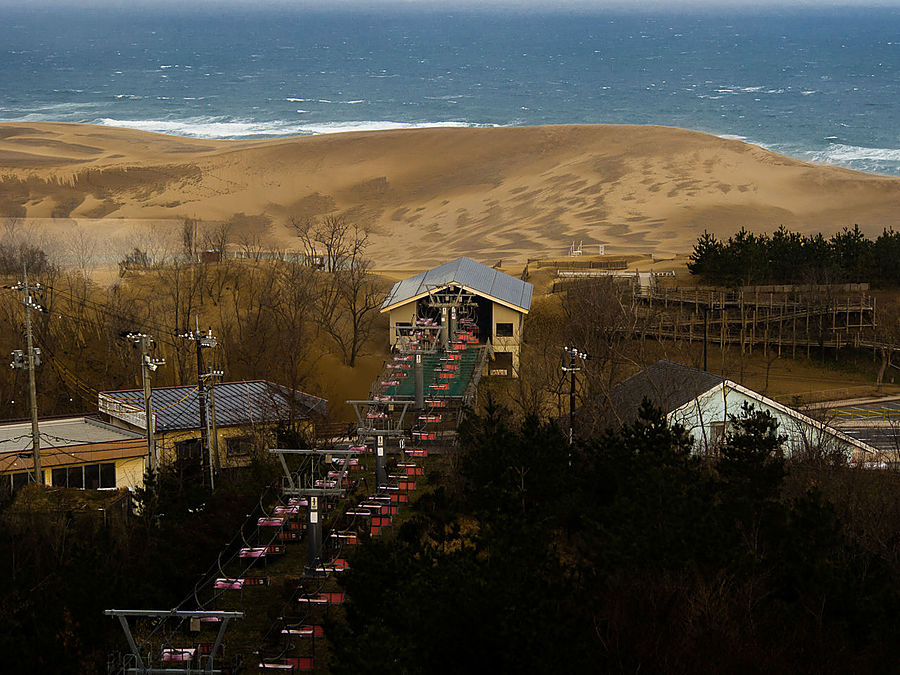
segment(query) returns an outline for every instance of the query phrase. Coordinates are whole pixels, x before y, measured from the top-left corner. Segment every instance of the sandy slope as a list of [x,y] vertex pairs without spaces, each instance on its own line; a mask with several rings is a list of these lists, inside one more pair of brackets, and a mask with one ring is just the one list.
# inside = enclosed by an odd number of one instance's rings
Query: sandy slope
[[[571,240],[607,244],[612,252],[669,254],[688,251],[703,228],[726,235],[741,226],[769,231],[781,224],[804,231],[832,232],[855,222],[874,235],[884,226],[900,227],[900,179],[877,177],[793,160],[741,142],[678,129],[634,126],[564,126],[521,128],[448,128],[356,133],[256,141],[205,141],[83,125],[40,123],[0,124],[0,216],[167,219],[188,216],[211,220],[231,218],[235,213],[266,216],[272,223],[266,231],[258,219],[245,219],[246,227],[293,246],[287,219],[339,212],[374,229],[372,254],[379,266],[422,267],[463,254],[488,262],[563,253]],[[123,221],[95,220],[86,225],[101,233]]]

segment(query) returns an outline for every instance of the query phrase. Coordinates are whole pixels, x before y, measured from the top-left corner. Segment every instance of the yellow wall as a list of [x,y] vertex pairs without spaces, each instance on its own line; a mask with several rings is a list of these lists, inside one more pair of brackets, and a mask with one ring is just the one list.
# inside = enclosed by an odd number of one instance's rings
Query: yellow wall
[[389,313],[389,319],[390,329],[389,336],[391,347],[395,344],[399,337],[396,330],[396,324],[404,322],[413,325],[416,317],[417,301],[413,300],[403,305],[391,309]]
[[[145,456],[112,459],[103,459],[65,464],[65,468],[96,464],[116,463],[116,487],[121,488],[141,486],[145,467]],[[52,470],[63,467],[54,466],[44,466],[44,477],[47,485],[52,485]],[[0,472],[4,476],[14,473],[20,473],[21,469]]]
[[135,457],[116,460],[116,487],[119,488],[142,486],[145,467],[145,457]]
[[[493,307],[492,343],[495,352],[508,352],[512,354],[513,376],[517,376],[519,367],[519,351],[522,338],[522,333],[524,314],[520,312],[494,302]],[[511,323],[513,327],[513,337],[497,337],[497,323]]]
[[[217,428],[214,439],[218,446],[219,460],[222,467],[229,467],[246,465],[249,460],[249,456],[228,457],[227,450],[227,439],[248,436],[254,439],[259,438],[263,445],[271,446],[274,441],[274,436],[269,425],[257,425],[253,426],[233,426]],[[176,443],[187,440],[201,438],[200,429],[189,429],[169,432],[157,435],[155,442],[160,463],[174,462],[176,458]],[[300,423],[302,429],[308,430],[312,428],[312,422],[304,421]]]
[[[491,328],[493,348],[497,352],[508,352],[512,354],[513,376],[517,376],[519,365],[519,355],[523,329],[524,313],[497,303],[493,303],[493,324]],[[400,322],[414,323],[416,315],[417,301],[413,300],[390,310],[389,315],[390,330],[389,337],[392,347],[398,339],[396,324]],[[497,337],[496,323],[511,323],[513,327],[513,337]],[[489,369],[488,363],[485,370]]]

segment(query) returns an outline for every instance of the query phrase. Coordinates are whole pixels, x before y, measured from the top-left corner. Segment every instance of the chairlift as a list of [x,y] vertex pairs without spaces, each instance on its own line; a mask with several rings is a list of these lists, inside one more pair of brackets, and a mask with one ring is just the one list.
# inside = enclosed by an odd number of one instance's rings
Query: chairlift
[[[285,522],[285,517],[276,517],[264,518],[264,517],[258,519],[257,523],[258,527],[282,527]],[[295,508],[300,508],[298,507],[292,507]]]

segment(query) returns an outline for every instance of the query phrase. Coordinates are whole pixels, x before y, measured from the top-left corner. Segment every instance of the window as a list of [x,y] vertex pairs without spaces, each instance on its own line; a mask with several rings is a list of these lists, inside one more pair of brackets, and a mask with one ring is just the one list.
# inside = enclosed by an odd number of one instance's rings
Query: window
[[17,490],[26,485],[30,479],[30,472],[20,472],[12,474],[12,484],[13,490]]
[[88,465],[56,468],[52,470],[51,477],[53,486],[85,489],[116,488],[116,468],[115,463],[104,463]]
[[709,443],[711,447],[715,447],[725,441],[726,426],[724,421],[715,421],[710,423],[709,428]]
[[180,463],[199,463],[201,459],[201,448],[200,439],[194,438],[175,443],[176,457],[176,461]]
[[67,470],[67,487],[84,489],[84,467],[79,466],[77,467],[69,467]]
[[84,468],[84,487],[87,489],[97,489],[101,487],[100,476],[100,465],[89,465]]
[[105,463],[100,465],[100,488],[116,488],[116,467],[114,463]]
[[513,375],[512,366],[512,354],[508,352],[495,352],[494,357],[489,366],[489,375],[494,376],[508,377]]
[[249,455],[252,449],[252,439],[248,436],[244,436],[240,437],[226,438],[226,453],[228,457],[241,457]]
[[495,333],[496,337],[513,337],[514,334],[513,329],[513,323],[496,323],[496,331]]

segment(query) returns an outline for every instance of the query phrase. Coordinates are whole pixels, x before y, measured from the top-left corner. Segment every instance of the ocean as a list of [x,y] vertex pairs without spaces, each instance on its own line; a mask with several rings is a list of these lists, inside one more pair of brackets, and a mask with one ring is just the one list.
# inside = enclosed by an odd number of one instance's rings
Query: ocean
[[83,122],[203,138],[261,138],[318,133],[425,126],[489,126],[598,123],[656,124],[681,127],[741,139],[790,156],[878,174],[900,175],[900,9],[814,9],[667,13],[608,11],[529,14],[399,10],[380,12],[276,10],[224,11],[220,14],[143,10],[10,9],[0,7],[0,120]]

